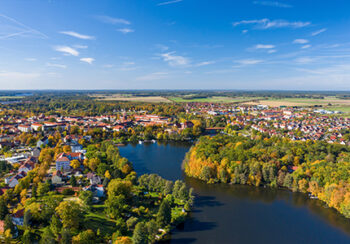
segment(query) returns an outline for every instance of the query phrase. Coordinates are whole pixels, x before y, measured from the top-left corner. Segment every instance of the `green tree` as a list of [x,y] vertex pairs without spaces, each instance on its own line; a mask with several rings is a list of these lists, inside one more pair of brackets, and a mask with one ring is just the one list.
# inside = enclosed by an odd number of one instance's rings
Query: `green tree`
[[30,230],[26,229],[28,230],[25,230],[21,239],[23,244],[32,244],[33,242],[33,235]]
[[71,186],[76,187],[77,186],[77,182],[75,176],[72,175],[69,182]]
[[8,210],[5,199],[2,196],[0,199],[0,220],[4,220],[7,214],[8,214]]
[[93,193],[90,191],[82,191],[79,193],[79,197],[83,202],[86,206],[87,206],[91,205],[93,200]]
[[62,201],[56,209],[56,211],[59,215],[61,220],[62,220],[63,227],[66,228],[78,229],[82,218],[82,212],[81,208],[79,204],[73,201]]
[[48,182],[42,183],[41,182],[38,184],[37,193],[39,196],[42,196],[46,194],[50,191],[50,184]]
[[57,216],[57,215],[54,214],[51,219],[50,224],[50,228],[54,235],[57,236],[61,233],[62,224],[60,220]]
[[164,227],[170,224],[171,220],[171,208],[168,202],[169,201],[164,200],[163,201],[160,206],[159,210],[157,214],[157,222],[159,225],[159,226],[163,228]]
[[65,228],[63,229],[62,230],[61,235],[60,244],[71,244],[71,240],[72,238],[70,230],[66,228]]
[[54,234],[52,232],[50,228],[48,227],[46,227],[43,232],[41,236],[40,242],[38,243],[43,244],[54,244],[56,243]]
[[12,221],[12,217],[8,214],[8,216],[7,214],[4,220],[4,230],[10,230],[11,235],[13,236],[15,234],[16,228]]
[[26,210],[28,211],[25,211],[24,215],[23,224],[26,228],[30,227],[31,222],[32,218],[32,216],[30,210]]
[[156,236],[158,232],[158,226],[157,222],[153,219],[149,221],[148,221],[146,225],[147,230],[148,234],[149,241],[150,243],[154,243],[156,240]]
[[136,226],[134,231],[133,234],[132,238],[134,242],[134,244],[147,244],[148,242],[148,235],[147,230],[144,223],[143,222],[139,222]]

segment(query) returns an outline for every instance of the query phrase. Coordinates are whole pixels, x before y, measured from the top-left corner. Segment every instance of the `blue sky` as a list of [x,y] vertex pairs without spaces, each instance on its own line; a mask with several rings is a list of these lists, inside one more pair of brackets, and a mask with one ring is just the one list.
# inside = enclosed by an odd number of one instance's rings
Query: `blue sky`
[[350,2],[345,0],[287,0],[273,1],[251,0],[69,0],[1,0],[0,5],[0,89],[271,89],[294,90],[350,90]]

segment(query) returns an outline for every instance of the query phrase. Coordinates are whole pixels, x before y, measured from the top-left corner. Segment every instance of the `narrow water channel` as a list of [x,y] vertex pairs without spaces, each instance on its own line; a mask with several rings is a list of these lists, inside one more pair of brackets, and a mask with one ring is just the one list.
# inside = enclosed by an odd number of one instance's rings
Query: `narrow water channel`
[[320,201],[310,199],[304,194],[291,192],[286,190],[247,186],[218,184],[214,185],[208,185],[202,182],[185,176],[181,170],[181,164],[184,157],[191,145],[184,143],[172,143],[166,144],[148,143],[140,145],[128,145],[120,148],[121,155],[129,159],[133,164],[138,174],[155,173],[169,180],[183,179],[194,191],[196,198],[193,212],[183,226],[172,233],[171,243],[242,243],[246,244],[253,243],[284,243],[333,243],[350,243],[350,220],[345,218],[332,209],[328,208]]

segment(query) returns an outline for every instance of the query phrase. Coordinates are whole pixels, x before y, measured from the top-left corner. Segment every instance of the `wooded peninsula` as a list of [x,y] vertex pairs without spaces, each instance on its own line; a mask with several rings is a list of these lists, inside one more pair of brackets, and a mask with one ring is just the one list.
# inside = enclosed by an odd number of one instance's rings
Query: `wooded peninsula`
[[292,190],[310,194],[310,198],[317,198],[323,201],[330,207],[334,208],[346,217],[350,218],[350,147],[338,144],[331,144],[321,141],[295,141],[285,138],[273,137],[269,138],[261,135],[250,138],[235,134],[230,135],[219,135],[211,137],[207,136],[200,138],[187,154],[183,164],[185,173],[189,176],[200,179],[208,183],[219,183],[244,184],[257,186],[282,187]]

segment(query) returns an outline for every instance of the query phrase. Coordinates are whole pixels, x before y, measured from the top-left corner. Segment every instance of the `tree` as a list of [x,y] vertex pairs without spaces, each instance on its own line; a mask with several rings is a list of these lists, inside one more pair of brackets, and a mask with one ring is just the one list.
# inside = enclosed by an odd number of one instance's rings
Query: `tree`
[[107,212],[110,217],[111,218],[115,219],[119,217],[124,210],[128,207],[126,203],[125,197],[122,195],[116,195],[118,196],[110,195],[106,201],[105,200],[106,210]]
[[157,222],[162,228],[170,224],[171,220],[171,208],[168,202],[169,201],[164,200],[163,201],[161,204],[157,214]]
[[79,193],[79,197],[83,202],[84,204],[88,206],[92,204],[93,197],[93,193],[90,191],[82,191]]
[[16,228],[12,221],[12,217],[8,214],[7,214],[4,220],[4,230],[9,230],[10,234],[13,236],[15,234]]
[[118,237],[114,243],[115,244],[133,244],[133,241],[130,237],[126,236],[120,236],[122,237]]
[[94,172],[96,171],[96,169],[101,162],[100,159],[96,158],[93,158],[89,160],[88,163],[89,168]]
[[75,169],[79,168],[81,164],[80,163],[78,160],[75,159],[71,161],[70,166],[74,169]]
[[62,229],[60,244],[71,244],[71,239],[72,239],[70,230],[66,228]]
[[158,232],[158,225],[154,219],[153,219],[148,222],[147,222],[146,226],[148,234],[149,240],[150,243],[154,243],[156,240],[156,236]]
[[148,242],[147,230],[143,222],[139,222],[136,226],[134,231],[133,234],[132,238],[134,242],[134,244],[147,244]]
[[41,239],[39,243],[42,244],[54,244],[56,243],[54,234],[52,232],[50,228],[48,227],[46,227],[43,232],[41,236]]
[[75,177],[76,176],[72,175],[69,182],[71,186],[76,187],[77,186],[77,182]]
[[138,218],[136,217],[130,217],[126,222],[126,223],[128,230],[132,230],[136,225],[138,221]]
[[23,235],[21,239],[23,244],[32,244],[33,242],[33,235],[30,230],[26,229],[28,230],[25,230]]
[[126,197],[126,198],[130,198],[131,197],[132,189],[132,184],[130,181],[118,179],[112,179],[108,185],[108,196],[115,196],[122,195]]
[[73,237],[72,242],[74,244],[95,244],[96,242],[96,237],[95,233],[91,230],[90,229],[79,233],[78,235]]
[[63,145],[63,151],[64,153],[68,153],[71,152],[71,147],[69,145],[65,145],[64,147]]
[[66,228],[78,229],[81,219],[82,211],[79,204],[75,202],[71,201],[62,201],[56,209],[56,211],[59,215],[62,221],[63,227]]
[[28,211],[25,211],[24,215],[23,224],[26,228],[30,227],[32,216],[30,210],[26,210]]
[[50,228],[54,235],[57,236],[60,234],[62,226],[62,224],[59,218],[54,214],[51,219],[50,226]]
[[8,210],[5,199],[2,196],[0,199],[0,220],[4,220],[7,214],[8,214]]
[[48,182],[44,183],[41,183],[41,181],[38,185],[38,187],[37,192],[39,196],[42,196],[46,194],[50,191],[50,184]]

